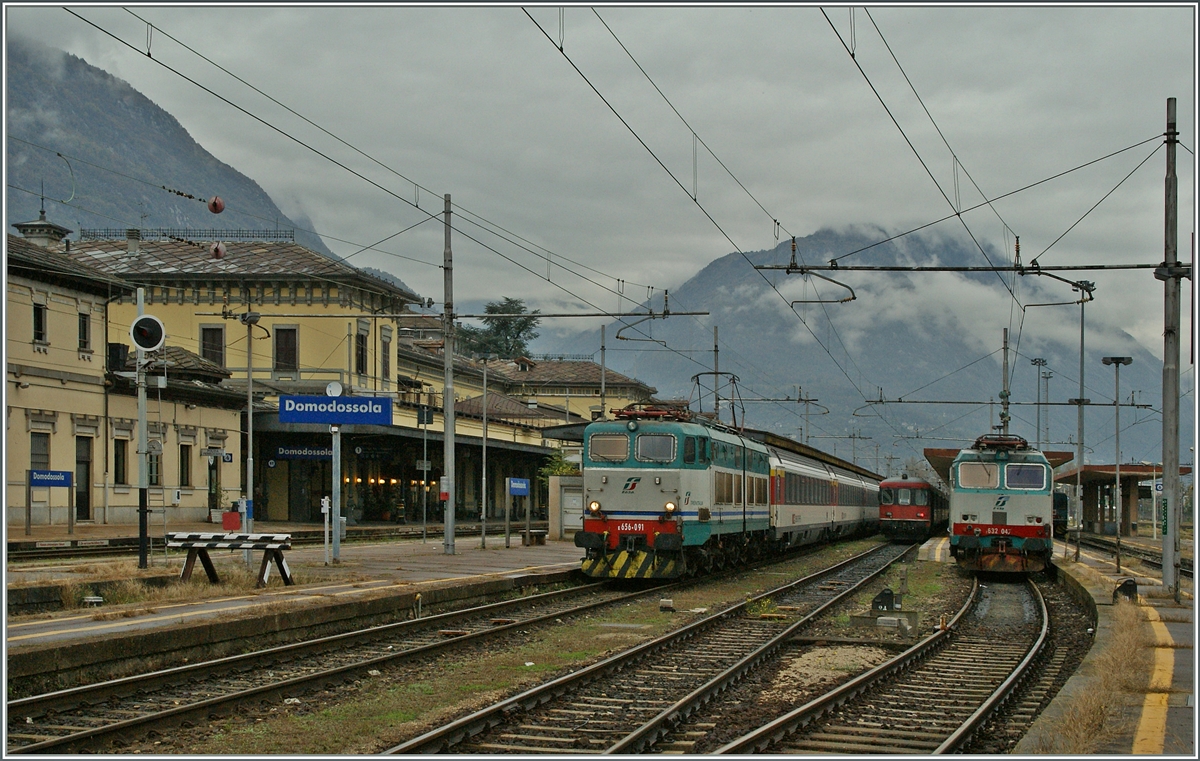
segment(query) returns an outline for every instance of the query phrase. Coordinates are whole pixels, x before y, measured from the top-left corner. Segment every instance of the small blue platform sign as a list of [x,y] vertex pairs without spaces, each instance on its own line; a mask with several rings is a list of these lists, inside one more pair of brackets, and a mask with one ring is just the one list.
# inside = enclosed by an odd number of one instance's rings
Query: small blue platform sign
[[509,486],[509,494],[513,496],[529,496],[529,490],[530,484],[529,479],[517,478],[507,478]]
[[280,396],[279,407],[279,419],[281,423],[360,424],[392,425],[392,403],[391,398],[362,397],[297,396]]
[[29,471],[30,475],[29,482],[31,486],[45,487],[52,487],[56,486],[67,487],[72,486],[72,473],[67,471],[39,470],[35,469]]

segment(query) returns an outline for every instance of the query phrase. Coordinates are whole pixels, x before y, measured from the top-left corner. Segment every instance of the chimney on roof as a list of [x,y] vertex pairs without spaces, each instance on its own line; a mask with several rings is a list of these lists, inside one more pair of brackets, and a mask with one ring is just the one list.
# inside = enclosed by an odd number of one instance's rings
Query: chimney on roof
[[129,254],[136,254],[140,252],[140,229],[130,228],[126,229],[127,249]]

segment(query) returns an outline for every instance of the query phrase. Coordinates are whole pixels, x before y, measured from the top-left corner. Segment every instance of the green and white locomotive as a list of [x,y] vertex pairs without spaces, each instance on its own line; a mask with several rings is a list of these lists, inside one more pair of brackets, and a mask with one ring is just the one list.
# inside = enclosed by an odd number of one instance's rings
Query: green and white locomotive
[[1050,462],[1044,453],[1029,446],[1026,440],[1018,436],[993,434],[980,437],[972,447],[960,451],[951,465],[950,530],[950,550],[960,566],[975,571],[1021,573],[1042,571],[1050,562],[1053,550],[1053,474]]
[[619,411],[615,420],[594,422],[585,428],[583,460],[584,500],[583,530],[576,533],[575,544],[586,550],[582,571],[596,578],[673,578],[716,570],[798,544],[824,540],[877,527],[877,480],[861,469],[826,456],[824,461],[769,445],[765,435],[737,430],[675,407],[646,407]]

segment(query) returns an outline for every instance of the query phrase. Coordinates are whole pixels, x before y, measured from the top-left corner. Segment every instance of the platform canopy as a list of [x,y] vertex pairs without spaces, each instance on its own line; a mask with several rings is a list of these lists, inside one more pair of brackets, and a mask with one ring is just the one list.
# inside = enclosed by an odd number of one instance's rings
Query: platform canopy
[[[962,449],[958,448],[925,448],[923,452],[926,459],[947,485],[951,483],[949,471],[953,461]],[[1067,451],[1043,451],[1042,453],[1046,456],[1052,468],[1057,468],[1073,459],[1074,453]]]
[[[1146,481],[1162,477],[1163,472],[1161,466],[1122,463],[1120,467],[1122,481],[1131,480]],[[1101,464],[1099,465],[1085,465],[1079,475],[1079,482],[1085,485],[1095,482],[1112,483],[1116,474],[1116,464]],[[1078,467],[1057,475],[1055,480],[1060,483],[1072,484],[1076,483]],[[1179,472],[1180,476],[1190,475],[1192,471],[1191,466],[1181,466]]]

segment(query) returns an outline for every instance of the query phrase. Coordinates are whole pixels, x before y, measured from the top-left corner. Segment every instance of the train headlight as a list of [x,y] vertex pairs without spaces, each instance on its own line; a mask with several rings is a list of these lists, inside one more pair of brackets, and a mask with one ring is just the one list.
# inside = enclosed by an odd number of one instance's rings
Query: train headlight
[[677,509],[676,503],[672,501],[665,502],[664,508],[668,516],[673,515]]
[[589,502],[587,507],[589,512],[594,515],[598,515],[601,509],[601,505],[598,501],[592,500],[594,501]]

